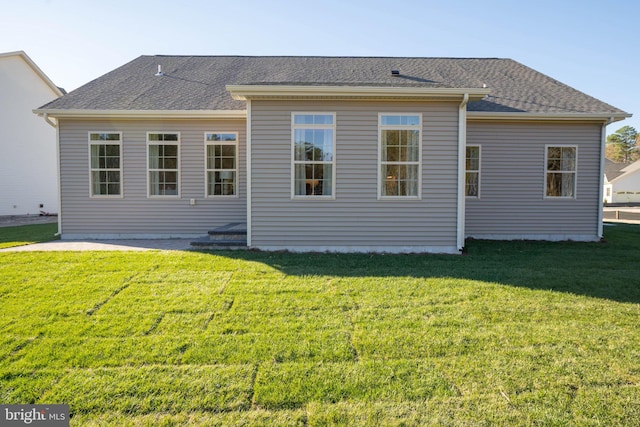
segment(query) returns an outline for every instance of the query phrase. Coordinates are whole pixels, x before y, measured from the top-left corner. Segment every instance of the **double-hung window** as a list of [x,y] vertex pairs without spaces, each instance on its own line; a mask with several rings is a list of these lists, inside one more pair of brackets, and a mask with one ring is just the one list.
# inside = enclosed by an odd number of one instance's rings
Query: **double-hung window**
[[384,198],[391,197],[420,198],[421,194],[421,132],[421,114],[379,114],[379,197]]
[[180,134],[173,132],[150,132],[147,134],[148,156],[148,193],[150,197],[163,196],[179,196],[179,184],[180,166],[179,152]]
[[238,133],[205,133],[206,160],[206,196],[233,196],[237,195],[237,167]]
[[577,153],[577,146],[551,146],[546,146],[545,159],[546,168],[545,177],[545,197],[550,198],[576,198],[576,192]]
[[466,148],[466,168],[465,191],[466,198],[479,198],[480,194],[480,146],[476,145],[468,145]]
[[89,132],[90,162],[90,195],[93,197],[122,197],[122,133],[118,132]]
[[292,198],[312,197],[335,198],[335,113],[292,113]]

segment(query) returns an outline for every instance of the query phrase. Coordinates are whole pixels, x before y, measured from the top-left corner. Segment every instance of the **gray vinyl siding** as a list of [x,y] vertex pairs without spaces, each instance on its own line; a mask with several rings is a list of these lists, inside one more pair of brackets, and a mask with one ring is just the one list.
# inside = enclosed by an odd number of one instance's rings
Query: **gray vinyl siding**
[[[144,120],[81,120],[61,119],[59,127],[61,169],[62,227],[63,239],[81,236],[112,237],[143,236],[204,236],[211,228],[233,222],[245,222],[246,215],[246,122],[242,120]],[[90,193],[88,133],[96,131],[122,132],[123,198],[91,198]],[[147,197],[147,135],[149,131],[180,132],[180,198],[156,199]],[[204,133],[212,131],[238,132],[238,197],[205,197],[205,160]],[[196,206],[190,206],[190,199],[196,199]]]
[[[458,103],[449,102],[270,101],[252,101],[251,110],[252,183],[251,242],[253,247],[269,249],[314,250],[373,250],[406,251],[417,250],[456,251]],[[291,112],[336,112],[336,175],[335,200],[303,200],[291,198]],[[422,200],[378,200],[378,113],[422,113]]]
[[[480,200],[466,198],[466,235],[481,238],[515,239],[524,238],[559,240],[567,239],[594,240],[598,238],[598,212],[601,207],[599,200],[601,125],[596,123],[558,123],[540,122],[520,123],[470,122],[467,127],[467,145],[481,145]],[[545,148],[546,144],[571,145],[578,146],[576,199],[561,199],[545,198],[544,178],[545,174]]]

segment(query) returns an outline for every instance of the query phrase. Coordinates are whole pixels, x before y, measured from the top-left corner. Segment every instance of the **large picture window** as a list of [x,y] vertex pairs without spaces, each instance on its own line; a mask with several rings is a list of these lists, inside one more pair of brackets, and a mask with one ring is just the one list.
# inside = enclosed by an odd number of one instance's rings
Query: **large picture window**
[[577,146],[547,146],[545,156],[546,169],[545,178],[545,196],[551,198],[576,198],[576,192],[577,151]]
[[417,114],[379,114],[379,196],[383,198],[388,197],[401,197],[420,198],[421,157],[421,116]]
[[293,162],[292,197],[334,197],[335,193],[335,114],[329,113],[292,113],[292,154]]
[[122,196],[122,169],[121,165],[122,157],[122,134],[118,132],[89,132],[90,162],[90,196],[95,197]]
[[470,145],[466,147],[466,167],[465,190],[466,197],[473,198],[479,198],[480,192],[480,146],[474,146]]
[[147,136],[148,141],[148,170],[149,196],[179,196],[179,147],[180,137],[179,133],[154,133],[150,132]]
[[205,133],[206,159],[206,180],[207,196],[233,196],[237,195],[237,133]]

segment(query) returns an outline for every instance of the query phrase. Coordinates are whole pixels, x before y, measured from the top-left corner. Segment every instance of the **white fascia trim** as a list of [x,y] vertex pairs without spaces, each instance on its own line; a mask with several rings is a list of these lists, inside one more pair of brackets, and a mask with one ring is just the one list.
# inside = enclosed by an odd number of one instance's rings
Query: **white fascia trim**
[[0,58],[4,57],[17,56],[21,57],[33,70],[58,97],[63,96],[64,94],[35,63],[24,51],[16,51],[14,52],[0,53]]
[[136,118],[155,118],[168,119],[175,118],[192,119],[245,119],[247,115],[246,110],[83,110],[79,109],[73,110],[49,109],[36,109],[32,111],[39,115],[46,115],[57,118]]
[[626,113],[613,115],[610,113],[543,113],[521,112],[490,112],[468,111],[467,116],[469,121],[476,120],[534,120],[579,121],[589,121],[610,122],[620,121],[633,115]]
[[250,248],[266,251],[287,251],[295,253],[308,253],[312,252],[333,253],[377,253],[400,254],[420,253],[447,254],[460,255],[461,251],[456,246],[364,246],[357,245],[355,246],[298,246],[276,245],[257,245]]
[[465,93],[469,95],[470,100],[479,100],[489,93],[491,89],[479,88],[436,88],[414,87],[391,87],[369,86],[316,86],[260,85],[227,85],[226,88],[235,100],[245,100],[253,98],[305,97],[328,98],[334,97],[385,98],[395,98],[399,97],[408,98],[462,98]]

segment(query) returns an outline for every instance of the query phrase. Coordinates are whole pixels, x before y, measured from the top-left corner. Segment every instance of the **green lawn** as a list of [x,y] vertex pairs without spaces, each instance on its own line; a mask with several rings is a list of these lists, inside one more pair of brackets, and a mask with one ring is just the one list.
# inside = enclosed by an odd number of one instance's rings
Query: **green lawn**
[[350,425],[409,426],[436,425],[640,425],[640,225],[607,226],[605,243],[470,242],[464,256],[295,254],[248,252],[92,252],[0,253],[0,403],[69,403],[73,415],[71,425],[294,425],[307,426]]
[[0,249],[36,243],[49,241],[57,239],[56,234],[58,227],[57,223],[47,223],[45,224],[40,224],[6,227],[0,227]]

